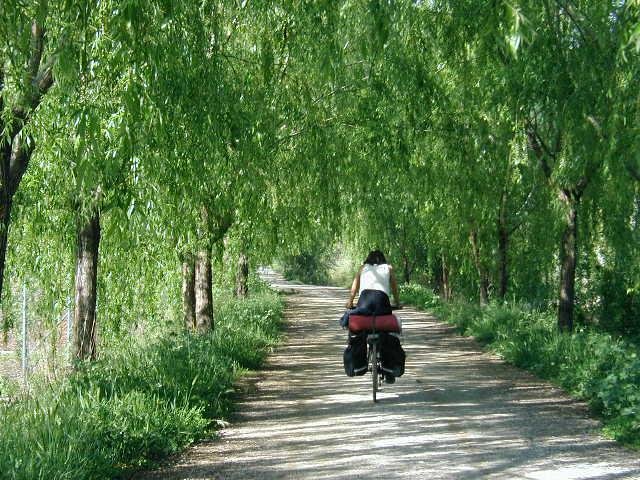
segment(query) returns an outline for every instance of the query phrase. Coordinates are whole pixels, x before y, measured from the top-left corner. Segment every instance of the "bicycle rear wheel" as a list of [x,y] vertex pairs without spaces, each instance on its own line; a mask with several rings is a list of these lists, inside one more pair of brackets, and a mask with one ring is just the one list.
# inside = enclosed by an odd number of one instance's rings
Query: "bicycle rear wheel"
[[371,346],[372,350],[371,353],[371,365],[372,381],[373,403],[377,402],[377,395],[379,375],[378,369],[377,346],[377,342],[373,342]]

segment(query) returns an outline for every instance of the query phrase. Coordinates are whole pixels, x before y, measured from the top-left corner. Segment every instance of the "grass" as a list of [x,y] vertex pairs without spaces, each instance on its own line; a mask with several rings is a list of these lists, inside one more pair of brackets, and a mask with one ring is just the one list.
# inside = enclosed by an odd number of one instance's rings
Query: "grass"
[[283,305],[275,293],[263,292],[242,301],[232,300],[219,301],[214,332],[208,335],[197,335],[182,331],[164,332],[145,338],[137,337],[123,342],[92,364],[86,365],[59,384],[36,386],[32,394],[9,405],[0,406],[0,417],[4,420],[0,432],[0,479],[85,479],[126,477],[133,471],[151,466],[200,438],[212,434],[219,422],[228,417],[232,408],[231,395],[235,379],[248,369],[258,369],[267,351],[277,342]]
[[402,287],[402,299],[420,308],[431,310],[443,320],[456,326],[460,334],[473,336],[480,342],[512,364],[531,371],[542,378],[547,379],[560,386],[574,396],[587,402],[594,413],[602,418],[605,434],[634,448],[640,448],[640,353],[636,344],[606,333],[580,328],[571,334],[558,332],[554,313],[535,310],[521,306],[492,304],[484,307],[463,302],[444,303],[427,288],[413,285]]

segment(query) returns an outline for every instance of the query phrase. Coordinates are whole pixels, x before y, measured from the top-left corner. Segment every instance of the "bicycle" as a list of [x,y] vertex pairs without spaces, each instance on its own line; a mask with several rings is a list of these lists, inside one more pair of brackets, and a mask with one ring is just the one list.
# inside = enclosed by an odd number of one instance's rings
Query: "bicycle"
[[[349,329],[350,333],[354,333],[367,331],[366,343],[368,347],[367,352],[367,371],[372,373],[372,394],[373,402],[377,404],[377,393],[384,378],[384,373],[381,362],[381,357],[380,332],[400,332],[399,323],[395,315],[391,314],[385,315],[374,315],[370,316],[360,315],[351,315],[349,323]],[[392,306],[392,310],[396,310],[401,308],[401,306]]]

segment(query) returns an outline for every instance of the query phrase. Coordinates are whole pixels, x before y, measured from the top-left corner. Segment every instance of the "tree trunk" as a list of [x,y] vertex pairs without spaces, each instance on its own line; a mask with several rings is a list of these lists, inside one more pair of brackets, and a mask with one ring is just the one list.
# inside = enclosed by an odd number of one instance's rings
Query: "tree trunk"
[[195,313],[196,309],[195,286],[195,260],[193,254],[185,254],[182,263],[182,288],[183,310],[184,321],[185,327],[189,330],[194,330],[196,326],[196,317]]
[[75,288],[74,335],[74,357],[78,360],[94,360],[96,355],[96,309],[97,287],[97,276],[100,233],[100,220],[99,213],[95,212],[90,218],[79,219],[77,225],[77,242]]
[[499,283],[498,296],[501,301],[504,301],[506,296],[508,285],[508,248],[510,232],[507,223],[507,199],[508,195],[506,185],[501,194],[500,206],[497,224],[498,244],[498,263]]
[[488,287],[489,283],[487,271],[482,264],[476,229],[472,229],[470,236],[470,239],[474,260],[479,277],[479,282],[480,304],[483,305],[488,305]]
[[408,284],[410,281],[411,274],[412,272],[411,263],[406,255],[404,255],[403,258],[403,265],[404,283]]
[[[34,140],[30,138],[26,141],[22,138],[22,134],[26,135],[22,130],[17,129],[12,135],[11,140],[4,145],[1,151],[2,158],[0,159],[1,163],[0,207],[0,299],[2,294],[4,282],[4,275],[6,260],[6,254],[8,246],[8,236],[11,219],[12,204],[14,196],[17,191],[28,165],[34,146]],[[0,120],[0,131],[3,123]]]
[[[575,279],[577,263],[577,249],[578,209],[582,195],[587,187],[594,172],[594,168],[589,168],[572,188],[560,187],[558,191],[559,197],[567,207],[565,228],[560,247],[560,287],[558,309],[558,326],[560,330],[573,331],[575,295]],[[543,151],[543,145],[538,136],[536,130],[529,125],[527,133],[530,146],[538,158],[546,178],[551,182],[552,170]],[[557,135],[553,158],[561,149],[561,134]]]
[[508,253],[509,233],[505,225],[501,221],[498,228],[498,253],[499,275],[499,287],[498,296],[503,301],[505,299],[508,287]]
[[558,313],[558,325],[561,330],[569,331],[573,331],[573,314],[575,299],[575,279],[577,259],[577,214],[578,202],[573,200],[568,200],[568,211],[566,215],[566,224],[562,239],[560,253],[561,270],[560,271],[560,289]]
[[198,234],[200,245],[195,262],[195,324],[198,332],[205,333],[214,329],[214,320],[212,290],[212,250],[223,252],[216,247],[224,238],[225,234],[233,223],[233,216],[227,212],[221,215],[211,214],[210,210],[206,205],[202,205],[200,213],[200,226]]
[[[31,25],[31,42],[26,71],[23,76],[14,79],[24,93],[18,96],[14,105],[10,105],[13,118],[11,122],[5,123],[4,115],[0,116],[0,132],[7,136],[0,141],[0,230],[0,298],[2,294],[12,202],[14,196],[27,169],[36,142],[27,132],[26,126],[30,123],[30,112],[35,111],[44,96],[53,84],[53,61],[42,63],[46,40],[44,27],[35,19]],[[7,83],[5,65],[0,62],[0,112],[7,110],[6,100],[8,96],[4,90]],[[40,13],[47,13],[46,3],[42,3],[46,7]],[[17,27],[22,31],[22,25]]]
[[201,333],[210,332],[213,328],[213,311],[212,288],[212,274],[211,249],[207,248],[198,252],[195,264],[195,323],[197,330]]
[[447,264],[446,259],[444,254],[442,254],[442,291],[443,297],[445,301],[450,301],[452,294],[450,283],[449,268]]
[[430,278],[432,290],[443,296],[443,281],[442,277],[443,277],[441,260],[442,259],[438,258],[431,267]]
[[8,248],[8,234],[9,230],[12,205],[12,199],[6,197],[2,199],[2,206],[0,212],[0,298],[3,290],[4,271],[5,269],[7,246]]
[[235,293],[238,298],[246,298],[248,295],[248,281],[249,267],[247,255],[243,252],[241,252],[239,257],[238,264],[238,269],[236,279],[236,289]]

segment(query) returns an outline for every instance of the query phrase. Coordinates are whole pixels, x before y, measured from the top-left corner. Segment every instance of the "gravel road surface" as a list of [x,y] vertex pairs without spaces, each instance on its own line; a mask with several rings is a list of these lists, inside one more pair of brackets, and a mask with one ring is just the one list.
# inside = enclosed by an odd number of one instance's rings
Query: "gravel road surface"
[[598,422],[589,418],[585,407],[548,384],[487,354],[473,340],[457,336],[451,328],[426,314],[407,308],[398,312],[404,323],[403,344],[407,354],[406,374],[393,385],[384,385],[377,404],[371,402],[371,376],[351,378],[345,377],[341,359],[347,336],[337,325],[347,294],[345,289],[290,284],[272,272],[266,278],[287,294],[285,340],[256,377],[243,381],[237,413],[231,425],[221,431],[219,439],[195,445],[168,467],[138,476],[142,479],[527,479],[552,480],[603,479],[640,479],[640,455],[600,436]]

